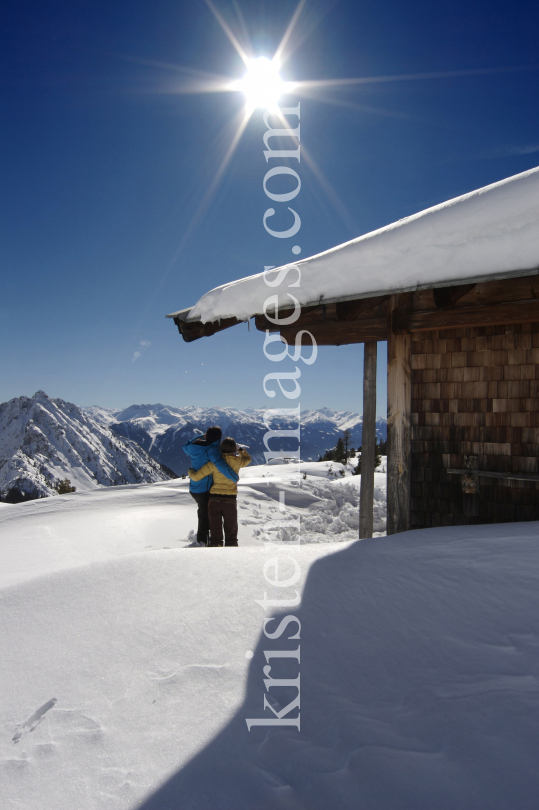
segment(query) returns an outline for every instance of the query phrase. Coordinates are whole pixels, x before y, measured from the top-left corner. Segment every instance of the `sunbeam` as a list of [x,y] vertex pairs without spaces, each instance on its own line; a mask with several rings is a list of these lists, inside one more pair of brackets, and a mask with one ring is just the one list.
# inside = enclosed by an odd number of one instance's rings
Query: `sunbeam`
[[209,207],[217,191],[224,174],[232,158],[243,133],[251,117],[251,111],[243,110],[237,117],[239,121],[231,141],[219,166],[208,188],[189,223],[172,257],[166,267],[161,278],[150,297],[148,298],[145,309],[134,329],[134,334],[137,334],[148,313],[156,300],[176,262],[187,244],[189,239]]
[[249,48],[249,34],[246,22],[238,2],[237,0],[233,0],[233,4],[241,31],[244,39],[244,42],[248,44],[246,48],[245,47],[246,53]]
[[274,59],[280,64],[284,59],[283,55],[286,47],[301,13],[307,0],[300,0],[300,1],[281,40],[275,54]]
[[358,226],[350,213],[325,175],[306,149],[304,145],[302,148],[302,156],[313,175],[328,198],[331,202],[335,210],[347,227],[356,235],[358,231]]
[[303,91],[302,96],[316,101],[320,103],[328,104],[339,107],[381,116],[386,117],[409,121],[421,121],[424,123],[431,123],[425,120],[409,114],[386,109],[362,103],[353,102],[346,99],[329,96],[324,95],[318,92],[307,92]]
[[453,78],[496,74],[538,70],[539,66],[515,66],[511,67],[489,68],[449,71],[444,71],[410,74],[402,74],[342,79],[324,79],[304,81],[299,81],[295,83],[297,91],[329,87],[346,87],[355,85],[379,83]]
[[[334,209],[347,227],[355,234],[358,230],[357,225],[350,213],[325,175],[310,154],[303,144],[302,149],[302,157],[312,173],[314,177],[332,204]],[[281,122],[283,129],[287,129],[289,125],[285,117],[280,110],[276,110],[273,114]]]
[[[193,68],[171,63],[123,55],[116,56],[128,62],[184,75],[191,77],[190,81],[178,84],[176,79],[170,78],[169,84],[163,84],[162,80],[157,88],[153,87],[151,92],[155,94],[188,94],[229,92],[231,80],[229,76],[224,76]],[[136,92],[141,92],[139,87]]]
[[237,38],[216,7],[214,5],[211,0],[204,0],[210,9],[227,37],[246,66],[252,57],[252,55],[247,54],[239,42]]
[[212,199],[223,176],[223,175],[231,160],[243,133],[250,119],[250,112],[244,110],[242,117],[237,127],[231,142],[202,201],[193,218],[186,234],[187,236],[196,224],[198,219],[206,209]]

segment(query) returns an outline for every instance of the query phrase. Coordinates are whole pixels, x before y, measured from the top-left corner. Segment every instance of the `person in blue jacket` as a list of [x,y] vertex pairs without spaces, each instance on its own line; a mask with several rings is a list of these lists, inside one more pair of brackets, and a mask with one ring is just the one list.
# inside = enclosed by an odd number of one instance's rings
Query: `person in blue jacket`
[[[221,427],[212,426],[207,429],[206,434],[195,437],[187,442],[183,447],[184,452],[191,457],[191,467],[196,470],[200,469],[206,462],[211,461],[223,475],[235,482],[239,481],[239,476],[226,462],[223,458],[220,449],[220,442],[222,435]],[[190,480],[190,493],[196,502],[198,519],[197,542],[203,545],[208,545],[209,535],[208,505],[211,487],[213,483],[213,476],[209,475],[198,481]]]

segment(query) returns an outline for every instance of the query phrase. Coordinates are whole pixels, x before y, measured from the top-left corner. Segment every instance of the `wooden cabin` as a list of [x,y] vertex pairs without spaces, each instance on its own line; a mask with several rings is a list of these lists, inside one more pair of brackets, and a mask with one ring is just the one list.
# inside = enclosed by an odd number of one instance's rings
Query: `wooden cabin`
[[[371,536],[377,344],[386,340],[388,357],[388,534],[422,527],[532,520],[539,518],[539,169],[535,169],[435,207],[301,262],[302,288],[294,291],[302,307],[298,321],[280,329],[281,337],[291,343],[301,328],[310,331],[319,345],[364,344],[364,421],[360,537]],[[209,292],[196,306],[170,314],[186,342],[210,335],[253,317],[258,330],[280,331],[264,312],[263,301],[268,292],[261,274]],[[291,315],[290,304],[283,304],[271,317]]]

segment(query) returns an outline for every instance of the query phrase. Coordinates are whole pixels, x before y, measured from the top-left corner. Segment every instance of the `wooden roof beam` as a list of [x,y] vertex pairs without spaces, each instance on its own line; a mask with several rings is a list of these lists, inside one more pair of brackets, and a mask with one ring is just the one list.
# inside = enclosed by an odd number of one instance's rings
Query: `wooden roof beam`
[[526,301],[478,306],[457,306],[444,309],[428,311],[414,311],[408,308],[395,310],[392,314],[392,332],[396,335],[419,331],[480,326],[491,326],[515,323],[539,321],[539,300],[528,300]]
[[243,322],[233,317],[214,322],[204,323],[199,321],[189,322],[175,316],[174,321],[184,341],[190,343],[203,337],[207,337]]
[[436,308],[438,309],[455,306],[459,300],[472,291],[477,286],[474,282],[470,284],[466,284],[436,288],[433,289],[433,297]]
[[[318,345],[338,345],[387,340],[387,302],[390,296],[379,296],[370,298],[339,302],[302,308],[301,314],[293,324],[281,327],[262,315],[256,315],[255,320],[256,328],[261,331],[280,332],[282,337],[289,342],[294,342],[296,334],[301,330],[306,330],[312,333]],[[293,309],[279,311],[279,318],[284,319],[293,314]]]
[[296,325],[281,328],[280,333],[282,338],[286,339],[289,343],[294,343],[296,334],[302,329],[311,332],[318,345],[340,345],[387,340],[387,317],[379,318],[365,318],[360,321],[346,322],[331,322],[324,324],[314,324]]

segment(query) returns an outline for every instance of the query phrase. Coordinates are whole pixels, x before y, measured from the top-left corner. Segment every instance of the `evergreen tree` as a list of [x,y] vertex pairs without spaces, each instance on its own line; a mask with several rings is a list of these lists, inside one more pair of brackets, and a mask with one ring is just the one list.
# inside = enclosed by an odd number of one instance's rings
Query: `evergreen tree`
[[344,443],[342,438],[339,438],[336,445],[334,453],[334,460],[337,462],[344,463],[346,460],[346,453]]
[[[377,441],[375,445],[375,449],[374,468],[376,469],[381,463],[381,448]],[[354,475],[361,475],[361,453],[362,447],[360,447],[358,453],[358,461],[356,466],[353,471]]]
[[26,491],[19,488],[16,484],[7,490],[4,498],[4,502],[10,504],[16,504],[38,499],[41,497],[37,490]]

